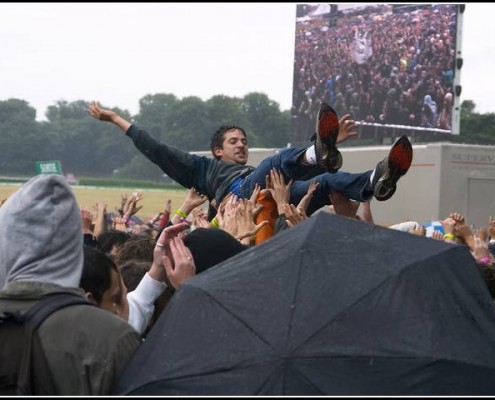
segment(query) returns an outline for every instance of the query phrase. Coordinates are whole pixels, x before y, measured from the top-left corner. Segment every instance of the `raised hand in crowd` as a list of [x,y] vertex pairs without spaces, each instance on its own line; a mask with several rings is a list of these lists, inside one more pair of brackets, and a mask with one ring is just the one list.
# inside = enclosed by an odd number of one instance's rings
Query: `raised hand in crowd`
[[495,259],[491,251],[489,250],[487,242],[482,240],[479,236],[475,236],[473,242],[473,248],[471,252],[474,258],[479,262],[485,264],[493,264],[495,261]]
[[144,207],[142,205],[137,207],[137,203],[143,199],[143,194],[140,192],[134,192],[127,200],[125,205],[124,206],[124,217],[126,221],[133,215],[134,215]]
[[482,240],[482,241],[487,243],[488,241],[488,231],[485,227],[481,227],[475,231],[474,236],[477,237]]
[[341,143],[349,138],[357,136],[357,127],[354,120],[352,120],[350,114],[344,114],[339,120],[339,131],[338,136],[335,143]]
[[[184,244],[182,234],[185,230],[189,228],[189,224],[183,222],[176,225],[172,225],[164,229],[157,240],[153,255],[153,261],[152,268],[157,273],[152,277],[157,280],[165,280],[165,275],[172,287],[177,288],[182,282],[196,275],[196,269],[193,257],[190,250]],[[165,271],[163,275],[163,267]]]
[[116,208],[116,212],[121,216],[125,215],[124,214],[125,207],[127,203],[127,197],[128,199],[127,193],[122,193],[121,196],[121,200],[120,205]]
[[[238,206],[238,197],[233,194],[227,196],[221,203],[217,214],[218,226],[221,229],[236,237],[238,230],[238,225],[236,219],[236,209]],[[227,199],[227,201],[224,200]]]
[[308,218],[305,212],[304,212],[296,207],[295,205],[291,204],[284,204],[283,207],[283,213],[285,216],[286,222],[289,227],[293,227],[298,224],[302,222]]
[[280,215],[284,213],[284,204],[289,203],[290,199],[290,191],[292,186],[293,180],[290,180],[286,183],[280,171],[276,169],[270,170],[270,175],[266,177],[266,188],[271,194],[273,198],[277,205],[278,214]]
[[217,210],[217,213],[214,219],[210,222],[212,227],[224,229],[221,227],[223,227],[225,223],[224,221],[225,211],[227,203],[231,202],[233,197],[236,196],[232,193],[229,193],[228,195],[224,197],[220,203],[216,206]]
[[315,181],[311,181],[308,187],[307,193],[306,193],[300,201],[297,206],[297,209],[305,215],[307,215],[306,212],[312,198],[315,191],[319,185],[319,182]]
[[[277,205],[277,209],[279,216],[275,224],[276,226],[276,232],[286,229],[288,227],[292,227],[308,218],[307,217],[306,211],[315,191],[319,184],[317,181],[310,182],[306,193],[297,206],[291,205],[289,204],[290,198],[290,192],[293,182],[291,179],[287,184],[285,181],[281,173],[276,169],[272,169],[270,172],[270,176],[266,178],[266,185]],[[286,211],[290,214],[287,216]]]
[[263,206],[262,205],[257,203],[257,200],[261,190],[260,184],[256,183],[252,194],[251,195],[249,200],[253,205],[253,210],[255,210],[255,213],[259,212]]
[[253,204],[250,200],[244,199],[239,199],[234,195],[229,195],[227,201],[222,201],[217,214],[218,227],[233,236],[244,244],[250,244],[251,240],[262,227],[269,223],[268,221],[263,221],[257,224],[255,223],[254,208]]
[[187,191],[186,196],[183,203],[177,210],[173,216],[171,220],[172,224],[177,224],[184,221],[192,211],[194,209],[205,203],[207,201],[207,197],[199,192],[193,187]]
[[93,207],[96,212],[93,234],[97,239],[102,233],[107,232],[107,223],[106,218],[107,208],[107,204],[101,201],[97,201]]
[[112,215],[112,222],[113,224],[112,229],[119,231],[126,232],[127,232],[127,219],[126,219],[123,217],[118,216],[114,215],[113,217]]
[[150,228],[155,228],[161,219],[163,214],[163,212],[159,212],[159,213],[152,215],[149,220],[147,224]]
[[451,213],[450,215],[456,222],[454,230],[455,232],[455,236],[464,244],[468,246],[472,252],[474,248],[474,236],[472,232],[471,227],[465,223],[465,218],[461,214],[457,213]]
[[253,203],[250,200],[240,199],[237,203],[235,212],[234,219],[237,224],[237,234],[233,236],[242,243],[249,245],[256,235],[263,227],[269,223],[269,220],[264,220],[257,224],[255,222],[255,212]]
[[168,199],[165,205],[165,209],[163,213],[162,212],[158,223],[158,224],[160,228],[163,228],[168,225],[171,219],[172,201],[171,199]]
[[93,216],[90,210],[86,207],[82,207],[80,210],[81,219],[82,227],[82,233],[84,234],[88,234],[93,235],[93,232],[91,228],[93,217]]
[[463,224],[465,223],[465,219],[464,216],[459,213],[455,212],[451,212],[449,216],[450,217],[456,221],[456,223]]
[[436,240],[443,241],[444,241],[444,236],[441,231],[437,230],[434,230],[431,236],[431,238]]
[[199,228],[210,228],[210,224],[204,211],[198,207],[197,207],[191,211],[192,216],[192,227],[194,227],[194,229]]
[[441,222],[444,229],[444,241],[450,243],[456,243],[455,234],[455,230],[456,220],[453,218],[449,216]]

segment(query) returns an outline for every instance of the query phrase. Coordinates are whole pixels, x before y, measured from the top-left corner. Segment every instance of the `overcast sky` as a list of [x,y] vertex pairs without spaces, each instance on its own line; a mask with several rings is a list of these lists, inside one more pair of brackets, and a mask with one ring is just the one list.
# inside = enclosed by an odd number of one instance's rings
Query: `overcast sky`
[[[295,21],[295,3],[276,4],[272,3],[145,3],[43,3],[0,3],[0,100],[11,98],[24,99],[37,109],[37,119],[44,119],[45,108],[59,100],[99,100],[106,106],[117,106],[137,114],[139,99],[148,94],[172,93],[179,97],[197,96],[205,100],[217,94],[241,97],[252,91],[265,93],[285,110],[291,107]],[[495,112],[495,61],[494,18],[495,4],[467,3],[464,15],[462,49],[464,64],[461,72],[462,100],[469,99],[476,103],[478,112]]]

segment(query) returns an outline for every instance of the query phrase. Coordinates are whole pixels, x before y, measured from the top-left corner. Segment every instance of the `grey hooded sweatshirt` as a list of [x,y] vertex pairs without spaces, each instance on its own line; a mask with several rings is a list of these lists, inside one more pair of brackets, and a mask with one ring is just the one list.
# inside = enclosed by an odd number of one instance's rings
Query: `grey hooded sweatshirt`
[[78,206],[71,190],[64,178],[58,175],[38,175],[30,180],[11,196],[0,210],[0,287],[11,281],[31,281],[53,283],[65,287],[78,287],[82,271],[83,259],[83,240],[80,214]]
[[[85,295],[78,287],[83,266],[83,241],[80,212],[74,196],[64,177],[57,175],[40,175],[31,179],[12,195],[0,209],[0,289],[0,313],[6,311],[24,311],[34,304],[42,295],[55,292],[70,292]],[[50,395],[108,395],[113,384],[139,345],[139,335],[123,320],[102,309],[87,305],[75,305],[55,312],[39,327],[39,336],[53,378],[57,387],[56,393],[48,393],[42,386],[36,388],[37,394]]]

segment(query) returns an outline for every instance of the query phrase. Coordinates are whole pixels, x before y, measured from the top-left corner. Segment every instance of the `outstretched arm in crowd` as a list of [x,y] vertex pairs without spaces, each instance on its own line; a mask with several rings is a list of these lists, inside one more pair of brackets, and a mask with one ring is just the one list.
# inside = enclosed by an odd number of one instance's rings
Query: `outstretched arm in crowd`
[[102,121],[111,122],[118,126],[123,132],[127,132],[127,131],[132,124],[120,116],[114,111],[102,108],[99,102],[95,101],[91,101],[88,112],[94,118]]

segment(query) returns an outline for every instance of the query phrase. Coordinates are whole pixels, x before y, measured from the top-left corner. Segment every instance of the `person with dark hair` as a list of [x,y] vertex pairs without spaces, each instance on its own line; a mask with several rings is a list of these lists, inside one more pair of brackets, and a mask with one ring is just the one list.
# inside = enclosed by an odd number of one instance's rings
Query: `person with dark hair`
[[115,264],[110,257],[101,251],[93,247],[84,245],[84,259],[82,275],[79,286],[85,291],[85,297],[91,302],[99,307],[112,313],[127,321],[129,318],[129,304],[127,298],[127,290],[124,284]]
[[117,230],[110,230],[105,232],[104,232],[97,237],[97,242],[96,247],[105,253],[114,256],[121,245],[129,239],[132,238],[130,234],[126,232]]
[[[33,177],[8,199],[0,210],[0,313],[23,313],[47,296],[63,293],[69,293],[84,298],[84,293],[79,287],[83,266],[83,241],[80,211],[73,193],[65,178],[61,175],[47,174]],[[34,395],[69,396],[108,395],[117,378],[139,346],[140,340],[138,333],[124,321],[99,308],[84,304],[79,304],[57,310],[46,319],[37,330],[37,336],[47,364],[42,371],[36,369],[37,361],[33,359],[32,381],[40,384],[33,389]],[[46,379],[39,379],[40,374],[45,377],[49,374],[53,385]],[[12,375],[19,373],[13,370]]]
[[150,262],[133,259],[119,266],[118,270],[128,291],[134,291],[142,279],[146,272],[150,271],[151,264]]
[[[126,285],[116,264],[109,256],[97,249],[89,246],[84,246],[84,266],[80,286],[86,293],[86,297],[90,302],[124,319],[139,333],[143,334],[148,327],[155,310],[155,302],[167,288],[165,271],[160,260],[153,259],[153,248],[151,252],[152,261],[147,262],[148,268],[142,274],[138,282],[130,288]],[[130,261],[139,262],[135,258]]]
[[220,154],[215,149],[223,149],[225,138],[227,132],[237,131],[241,134],[230,137],[230,144],[235,144],[239,140],[247,151],[247,136],[244,129],[236,125],[225,125],[218,128],[212,136],[210,142],[210,150],[215,159],[242,165],[247,164],[248,152],[243,150],[243,146],[238,152],[224,154]]
[[115,253],[114,260],[118,267],[120,267],[124,263],[130,260],[136,259],[144,261],[152,262],[153,258],[153,251],[155,244],[155,239],[146,234],[136,234],[138,235],[133,235],[121,245]]
[[408,171],[412,161],[412,146],[406,136],[401,137],[392,147],[388,156],[378,163],[375,169],[363,173],[353,174],[338,171],[342,164],[342,155],[335,145],[356,134],[355,122],[346,115],[339,121],[336,113],[328,104],[322,103],[317,118],[315,144],[306,149],[286,148],[275,155],[264,159],[258,167],[246,166],[248,155],[248,145],[245,131],[234,125],[222,127],[214,134],[211,146],[215,159],[194,155],[159,142],[148,134],[113,111],[101,108],[98,102],[91,102],[88,113],[96,119],[113,123],[129,136],[138,150],[176,182],[187,188],[193,187],[218,205],[228,193],[233,193],[240,198],[250,198],[256,186],[264,188],[266,177],[273,168],[278,169],[287,181],[291,179],[295,181],[291,188],[290,202],[297,205],[306,194],[311,179],[318,181],[319,185],[308,208],[308,215],[320,207],[329,203],[328,196],[330,189],[338,190],[354,200],[366,201],[373,197],[381,201],[389,199],[395,193],[397,181]]

